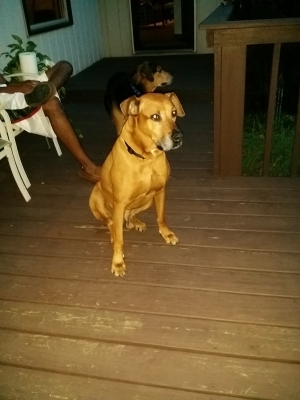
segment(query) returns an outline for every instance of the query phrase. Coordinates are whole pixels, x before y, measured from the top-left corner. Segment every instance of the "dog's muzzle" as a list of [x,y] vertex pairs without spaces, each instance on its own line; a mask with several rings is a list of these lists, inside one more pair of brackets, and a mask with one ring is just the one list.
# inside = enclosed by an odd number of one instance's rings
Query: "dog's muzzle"
[[182,144],[183,138],[183,134],[177,125],[173,128],[173,129],[171,134],[166,136],[164,139],[157,143],[156,144],[159,150],[168,151],[180,147]]
[[174,79],[172,75],[169,80],[161,83],[161,86],[165,86],[169,85],[174,81],[172,80]]
[[183,134],[179,127],[178,128],[177,124],[173,130],[171,137],[174,144],[173,147],[173,149],[175,149],[181,146],[183,141]]

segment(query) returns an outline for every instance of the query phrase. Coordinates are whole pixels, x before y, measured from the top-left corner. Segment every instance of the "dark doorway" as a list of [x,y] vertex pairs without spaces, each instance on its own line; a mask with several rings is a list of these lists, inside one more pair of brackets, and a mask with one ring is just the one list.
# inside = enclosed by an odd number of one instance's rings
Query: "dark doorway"
[[134,47],[134,51],[157,50],[166,50],[185,49],[194,50],[194,0],[176,0],[172,1],[166,0],[131,0],[131,7]]

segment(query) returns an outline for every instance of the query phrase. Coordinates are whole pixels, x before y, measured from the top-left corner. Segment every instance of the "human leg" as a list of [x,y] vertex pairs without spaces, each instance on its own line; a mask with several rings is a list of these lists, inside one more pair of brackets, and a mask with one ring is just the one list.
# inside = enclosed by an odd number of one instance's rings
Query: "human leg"
[[57,89],[61,88],[68,80],[72,74],[73,72],[73,68],[71,64],[69,62],[65,61],[60,61],[48,70],[46,72],[47,78],[48,76],[48,81],[52,83],[56,86]]
[[[56,134],[65,145],[71,153],[82,166],[80,173],[80,176],[85,179],[95,182],[99,181],[99,175],[100,167],[97,167],[88,157],[84,151],[64,111],[61,103],[57,97],[54,97],[41,106],[44,113],[49,119],[53,129]],[[43,81],[48,80],[48,84],[58,89],[63,85],[64,85],[71,75],[73,70],[72,65],[65,61],[61,61],[56,64],[44,74],[40,76],[40,80]],[[17,123],[21,128],[34,133],[40,133],[39,129],[33,130],[31,129],[33,125],[40,126],[37,122],[39,118],[37,113],[36,116],[32,116]],[[14,93],[11,95],[11,107],[6,107],[9,108],[16,109],[25,108],[27,104],[23,93]],[[30,122],[35,118],[35,123]],[[16,103],[16,98],[19,101]],[[9,94],[4,95],[9,96]]]
[[68,149],[75,158],[81,165],[83,170],[81,171],[80,176],[86,179],[91,181],[96,182],[100,179],[99,175],[100,167],[97,167],[88,157],[84,151],[75,133],[73,128],[68,119],[64,111],[60,102],[57,98],[54,98],[44,105],[42,107],[45,114],[49,119],[51,123],[53,129],[56,134]]

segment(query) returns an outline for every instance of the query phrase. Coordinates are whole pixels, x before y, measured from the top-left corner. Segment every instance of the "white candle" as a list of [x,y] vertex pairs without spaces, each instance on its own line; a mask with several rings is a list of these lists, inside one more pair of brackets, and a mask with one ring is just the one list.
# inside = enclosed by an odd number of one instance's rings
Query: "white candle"
[[[35,74],[38,75],[38,70],[37,66],[36,53],[34,52],[23,52],[25,53],[20,53],[19,56],[21,71],[23,73]],[[28,76],[24,75],[23,80],[32,80],[35,78],[29,75]]]

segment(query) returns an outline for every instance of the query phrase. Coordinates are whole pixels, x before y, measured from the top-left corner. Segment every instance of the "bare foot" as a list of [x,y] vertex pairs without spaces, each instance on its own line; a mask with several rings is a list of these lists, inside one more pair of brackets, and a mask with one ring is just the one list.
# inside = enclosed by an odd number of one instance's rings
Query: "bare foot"
[[82,167],[79,172],[79,176],[83,179],[96,183],[100,180],[100,172],[101,168],[100,166],[96,166],[94,167],[85,169]]

